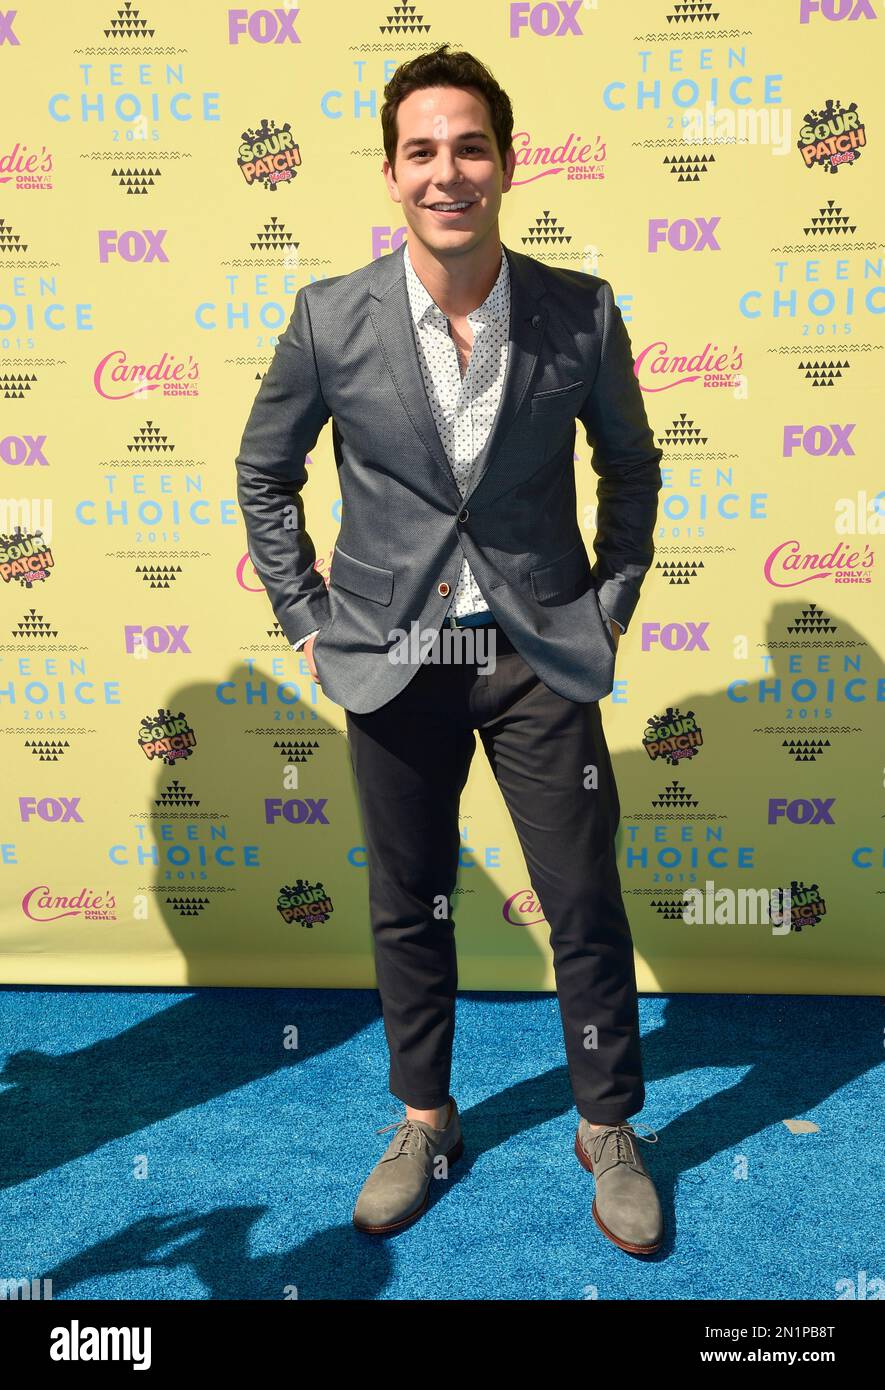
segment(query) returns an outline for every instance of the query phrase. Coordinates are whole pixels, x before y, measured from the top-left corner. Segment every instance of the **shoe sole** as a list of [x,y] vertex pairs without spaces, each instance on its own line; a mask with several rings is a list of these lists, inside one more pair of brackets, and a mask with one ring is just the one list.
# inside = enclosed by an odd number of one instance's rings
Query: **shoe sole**
[[[618,1247],[629,1253],[640,1255],[646,1255],[654,1253],[661,1248],[664,1238],[651,1245],[638,1245],[621,1239],[608,1229],[599,1217],[596,1204],[596,1197],[594,1196],[591,1213],[597,1225],[604,1235]],[[583,1146],[580,1139],[580,1132],[577,1132],[575,1143],[575,1152],[582,1166],[593,1175],[592,1161]]]
[[[420,1217],[427,1209],[430,1199],[431,1179],[421,1203],[417,1209],[405,1217],[395,1222],[383,1225],[368,1225],[359,1223],[354,1216],[353,1224],[356,1229],[366,1234],[385,1234],[405,1228]],[[463,1155],[463,1135],[445,1157],[448,1165],[452,1165]]]

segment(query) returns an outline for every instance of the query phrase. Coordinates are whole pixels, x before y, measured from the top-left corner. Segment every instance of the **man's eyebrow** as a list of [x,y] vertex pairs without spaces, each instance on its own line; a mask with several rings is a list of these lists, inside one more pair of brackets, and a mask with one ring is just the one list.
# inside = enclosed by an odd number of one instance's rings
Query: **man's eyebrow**
[[[433,137],[413,137],[403,142],[402,149],[404,151],[414,146],[427,144],[433,142]],[[474,131],[467,131],[457,137],[457,141],[461,141],[469,139],[480,139],[487,142],[489,138],[484,131],[478,130]]]

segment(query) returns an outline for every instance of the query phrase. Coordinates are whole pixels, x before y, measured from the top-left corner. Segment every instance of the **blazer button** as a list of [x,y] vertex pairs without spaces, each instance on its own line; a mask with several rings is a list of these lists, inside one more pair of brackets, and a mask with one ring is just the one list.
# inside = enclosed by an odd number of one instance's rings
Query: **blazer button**
[[461,512],[458,518],[459,522],[464,522],[468,519],[469,515],[469,510],[465,508]]
[[532,326],[536,329],[540,328],[541,324],[541,319],[539,315],[534,315],[532,319]]
[[450,588],[449,584],[445,582],[441,582],[438,586],[438,593],[442,596],[446,596],[449,594]]

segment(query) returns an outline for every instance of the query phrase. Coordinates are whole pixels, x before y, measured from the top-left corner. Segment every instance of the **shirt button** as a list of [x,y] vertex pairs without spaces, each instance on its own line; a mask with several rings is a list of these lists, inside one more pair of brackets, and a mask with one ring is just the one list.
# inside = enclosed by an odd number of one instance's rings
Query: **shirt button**
[[441,582],[438,586],[438,593],[442,596],[446,596],[450,593],[450,588],[449,584],[445,582]]

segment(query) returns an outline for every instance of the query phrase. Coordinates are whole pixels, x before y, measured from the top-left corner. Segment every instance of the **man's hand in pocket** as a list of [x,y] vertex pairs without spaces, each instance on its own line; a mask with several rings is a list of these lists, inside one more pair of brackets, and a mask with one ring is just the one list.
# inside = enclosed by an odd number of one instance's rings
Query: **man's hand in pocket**
[[313,650],[316,639],[320,634],[318,633],[314,636],[309,638],[302,649],[303,654],[305,655],[312,678],[318,685],[322,685],[317,672],[313,657]]

